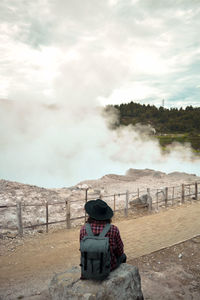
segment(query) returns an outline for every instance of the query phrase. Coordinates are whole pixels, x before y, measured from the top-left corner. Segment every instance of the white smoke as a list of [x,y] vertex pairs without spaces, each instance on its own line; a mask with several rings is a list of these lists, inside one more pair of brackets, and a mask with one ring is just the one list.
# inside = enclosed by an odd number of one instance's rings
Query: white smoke
[[[100,101],[109,104],[108,98],[113,101],[119,96],[121,101],[149,96],[148,102],[152,99],[159,101],[164,97],[176,99],[177,94],[182,96],[183,84],[190,93],[199,78],[195,67],[189,78],[187,68],[196,64],[198,53],[194,42],[198,39],[200,18],[195,5],[190,17],[191,25],[175,22],[183,32],[184,39],[179,39],[181,32],[174,30],[174,23],[171,23],[171,13],[179,12],[179,5],[172,1],[166,8],[145,4],[140,1],[79,1],[47,0],[25,1],[20,0],[12,3],[0,2],[0,64],[1,68],[0,79],[0,137],[0,178],[51,187],[71,186],[81,180],[101,177],[107,173],[124,174],[128,168],[150,168],[166,171],[182,171],[199,174],[200,166],[199,160],[193,161],[190,147],[173,146],[170,153],[163,155],[156,140],[143,133],[145,127],[121,127],[115,131],[111,130],[107,119],[103,116]],[[196,96],[186,101],[197,103]],[[188,15],[188,9],[183,5],[182,10]],[[114,111],[111,118],[117,119]],[[159,19],[156,8],[161,12]],[[191,26],[195,34],[191,35]],[[185,51],[189,46],[191,51]],[[174,80],[180,77],[182,81]],[[181,20],[185,20],[184,13]]]
[[[108,173],[124,174],[128,168],[151,168],[167,172],[176,171],[182,171],[192,173],[199,173],[200,160],[193,162],[191,149],[189,146],[173,145],[168,154],[163,155],[157,141],[151,136],[149,136],[149,127],[141,126],[134,126],[120,127],[116,130],[111,130],[107,125],[101,109],[89,103],[80,107],[75,105],[71,108],[67,105],[45,105],[39,102],[33,104],[23,101],[14,101],[2,100],[0,113],[1,121],[1,127],[0,131],[1,141],[0,147],[1,151],[0,162],[1,169],[0,173],[2,178],[47,187],[55,187],[70,186],[82,180],[98,178]],[[112,123],[114,117],[116,122],[116,115],[112,114]]]

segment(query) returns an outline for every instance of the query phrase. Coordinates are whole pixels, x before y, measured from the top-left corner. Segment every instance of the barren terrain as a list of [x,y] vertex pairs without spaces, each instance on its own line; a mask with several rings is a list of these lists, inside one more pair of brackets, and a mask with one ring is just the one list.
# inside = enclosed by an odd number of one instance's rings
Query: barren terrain
[[[125,251],[128,257],[128,263],[139,266],[142,282],[142,289],[144,293],[145,299],[199,299],[200,273],[200,201],[192,200],[181,205],[167,208],[151,214],[143,212],[139,217],[133,214],[129,214],[128,219],[116,214],[112,222],[119,227],[125,247]],[[0,234],[0,300],[19,299],[42,300],[48,299],[48,285],[54,273],[61,272],[73,265],[79,265],[79,225],[69,230],[51,226],[48,235],[42,229],[27,232],[23,238],[19,238],[16,232],[4,232]],[[86,181],[74,187],[69,188],[49,190],[2,181],[1,195],[0,199],[1,203],[16,203],[17,198],[25,202],[32,201],[36,202],[50,198],[54,201],[70,197],[73,201],[84,195],[84,188],[89,186],[92,194],[100,192],[104,195],[123,192],[127,189],[132,190],[139,188],[162,188],[166,186],[179,185],[183,183],[190,183],[200,179],[196,175],[181,173],[174,173],[169,175],[151,170],[129,170],[126,176],[107,175],[98,180]],[[35,222],[34,213],[40,219],[40,210],[28,213],[29,222]],[[14,224],[16,219],[8,220],[15,213],[6,215],[3,220],[4,224]],[[79,205],[74,202],[74,212],[79,210]],[[59,210],[55,210],[55,215],[59,217]]]
[[200,300],[200,236],[175,245],[132,260],[128,263],[135,265],[139,268],[142,282],[142,288],[144,296],[146,300],[150,299],[157,300],[164,299],[168,300],[175,299],[196,300]]
[[[134,219],[122,220],[113,220],[115,224],[119,227],[125,246],[125,251],[128,257],[128,263],[138,264],[141,270],[142,284],[142,288],[147,299],[160,299],[160,293],[163,291],[162,286],[166,287],[166,294],[164,299],[199,299],[195,296],[199,293],[198,287],[200,283],[198,274],[200,257],[199,250],[199,238],[194,239],[196,248],[186,250],[183,243],[182,248],[177,250],[171,262],[171,250],[165,252],[156,258],[160,263],[155,263],[151,256],[144,259],[134,260],[134,259],[192,238],[200,234],[200,202],[190,204],[187,204],[155,214]],[[0,280],[0,294],[2,299],[48,299],[48,293],[47,291],[49,282],[54,272],[62,272],[70,266],[79,264],[79,229],[75,228],[70,230],[61,230],[47,234],[38,234],[34,236],[21,239],[3,239],[1,242],[1,250],[0,263],[1,267]],[[181,283],[185,280],[189,280],[191,284],[187,286]],[[187,268],[180,263],[187,258]],[[156,268],[155,272],[149,266],[154,263],[156,264]],[[191,252],[196,260],[190,260],[189,252]],[[192,283],[195,288],[190,291]],[[174,264],[173,259],[176,259],[178,263]],[[174,292],[181,294],[175,297]],[[183,295],[194,295],[188,298]],[[151,280],[155,283],[151,287]],[[180,259],[178,257],[179,253],[182,255]],[[190,271],[194,269],[193,273]]]
[[[97,180],[86,180],[72,187],[68,187],[57,189],[47,189],[29,185],[4,180],[0,180],[0,227],[4,234],[3,228],[7,227],[12,228],[17,226],[16,207],[10,207],[10,205],[15,205],[20,200],[22,204],[23,226],[29,226],[41,223],[45,223],[45,204],[48,200],[49,206],[49,222],[62,220],[66,219],[65,201],[69,199],[70,203],[71,218],[79,217],[84,214],[85,193],[87,188],[88,200],[95,199],[100,196],[113,208],[113,195],[116,194],[116,209],[123,208],[125,203],[125,194],[120,196],[120,193],[125,193],[127,190],[136,196],[139,190],[140,195],[147,193],[147,188],[150,188],[151,196],[155,198],[155,191],[162,190],[166,187],[175,187],[174,192],[176,197],[180,197],[181,189],[181,184],[189,184],[199,180],[200,183],[200,178],[193,174],[175,172],[168,174],[161,172],[148,169],[143,170],[133,169],[129,169],[125,175],[108,174]],[[77,220],[72,222],[72,226],[80,225],[83,220]],[[169,188],[169,196],[171,198],[172,188]],[[50,205],[60,202],[60,205]]]

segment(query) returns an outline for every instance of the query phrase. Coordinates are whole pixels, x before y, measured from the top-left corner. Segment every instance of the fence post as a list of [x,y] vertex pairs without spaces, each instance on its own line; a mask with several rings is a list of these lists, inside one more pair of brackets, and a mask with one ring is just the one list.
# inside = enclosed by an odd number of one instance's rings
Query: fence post
[[167,207],[168,197],[168,187],[166,187],[165,190],[165,207]]
[[195,200],[198,200],[198,184],[199,183],[195,182]]
[[67,229],[70,229],[71,228],[70,215],[70,200],[68,200],[70,199],[66,200],[66,225]]
[[17,216],[18,232],[19,236],[22,237],[23,235],[23,229],[22,216],[22,212],[21,201],[18,201],[17,204]]
[[115,213],[116,205],[116,195],[114,193],[114,211]]
[[191,184],[189,184],[189,193],[188,197],[190,201],[191,203],[192,201],[192,197],[190,197],[194,194],[191,194]]
[[182,184],[181,200],[183,204],[184,203],[185,193],[184,184]]
[[157,211],[159,211],[158,198],[158,190],[157,188],[156,197],[156,201]]
[[173,186],[172,197],[172,207],[174,204],[174,188]]
[[126,194],[125,204],[124,213],[125,217],[129,216],[128,215],[128,208],[129,196],[129,192],[127,189]]
[[140,192],[139,191],[139,187],[137,190],[137,195],[139,199]]
[[46,203],[46,233],[48,233],[48,201],[46,201],[45,205]]
[[150,188],[147,188],[147,201],[149,205],[148,206],[148,210],[151,211],[152,209],[152,199],[150,193]]

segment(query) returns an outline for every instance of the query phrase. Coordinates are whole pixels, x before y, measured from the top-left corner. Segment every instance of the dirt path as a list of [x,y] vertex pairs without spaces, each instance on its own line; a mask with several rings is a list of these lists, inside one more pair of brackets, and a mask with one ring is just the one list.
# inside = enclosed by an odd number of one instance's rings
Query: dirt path
[[[40,297],[41,291],[46,289],[49,281],[54,273],[62,271],[74,264],[79,264],[79,228],[68,230],[61,230],[57,232],[47,234],[43,234],[39,236],[25,239],[22,245],[14,246],[8,245],[9,249],[7,250],[6,254],[2,253],[0,257],[0,299],[16,299],[21,295],[29,295],[27,299],[45,299]],[[186,204],[180,207],[172,208],[161,212],[157,214],[150,215],[136,219],[121,220],[114,222],[119,228],[125,245],[125,251],[129,260],[172,245],[200,234],[200,202],[190,204]]]

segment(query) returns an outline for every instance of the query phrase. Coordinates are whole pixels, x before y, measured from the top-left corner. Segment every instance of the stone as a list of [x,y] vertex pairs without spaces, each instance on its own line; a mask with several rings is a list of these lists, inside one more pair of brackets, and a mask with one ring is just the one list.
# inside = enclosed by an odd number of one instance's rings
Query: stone
[[62,273],[55,274],[50,283],[49,288],[49,293],[52,300],[62,300],[66,299],[75,300],[113,300],[117,299],[124,300],[143,300],[143,295],[141,289],[141,281],[138,268],[134,266],[127,264],[121,264],[117,269],[111,272],[107,279],[102,281],[88,280],[80,280],[80,268],[77,266],[73,267]]
[[[140,197],[136,197],[132,199],[129,203],[129,204],[131,208],[141,207],[145,208],[143,207],[147,207],[149,206],[148,199],[149,198],[151,198],[146,194],[142,195]],[[153,198],[149,199],[152,200],[152,199]]]

